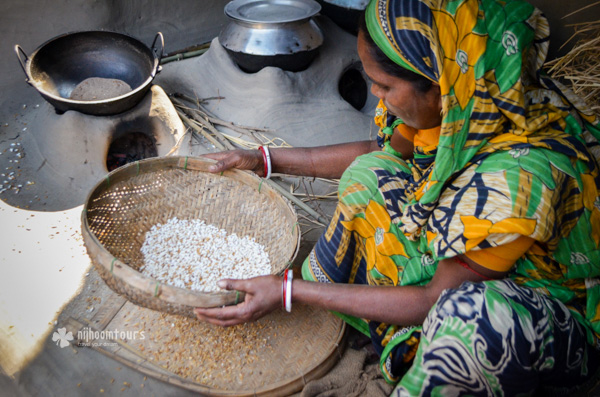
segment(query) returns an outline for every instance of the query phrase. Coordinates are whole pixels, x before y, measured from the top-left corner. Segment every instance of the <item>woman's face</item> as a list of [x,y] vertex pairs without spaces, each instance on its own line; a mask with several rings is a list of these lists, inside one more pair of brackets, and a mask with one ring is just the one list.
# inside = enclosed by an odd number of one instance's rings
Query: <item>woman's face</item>
[[382,99],[389,112],[403,120],[406,125],[418,129],[430,129],[440,125],[442,118],[440,114],[442,107],[439,85],[435,84],[425,93],[416,90],[411,82],[386,73],[372,57],[363,36],[363,31],[358,34],[358,54],[362,62],[363,67],[366,74],[372,82],[371,91],[374,95]]

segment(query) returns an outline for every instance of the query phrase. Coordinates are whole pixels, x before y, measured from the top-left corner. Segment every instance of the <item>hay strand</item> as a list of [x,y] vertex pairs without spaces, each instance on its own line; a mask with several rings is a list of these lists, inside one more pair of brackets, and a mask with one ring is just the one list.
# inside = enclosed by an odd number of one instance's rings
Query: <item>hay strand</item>
[[[600,116],[600,66],[598,62],[600,58],[600,21],[574,25],[575,31],[574,35],[565,42],[565,44],[578,37],[578,40],[570,51],[565,55],[552,61],[546,63],[547,72],[553,78],[562,82],[571,88],[575,94],[585,101],[592,111]],[[600,4],[599,2],[591,5]]]
[[174,52],[170,54],[167,54],[161,58],[160,63],[162,65],[172,62],[199,56],[205,53],[210,47],[210,42],[186,48],[179,51]]
[[597,5],[600,4],[600,1],[597,1],[597,2],[587,5],[564,16],[560,19],[565,19],[583,10]]

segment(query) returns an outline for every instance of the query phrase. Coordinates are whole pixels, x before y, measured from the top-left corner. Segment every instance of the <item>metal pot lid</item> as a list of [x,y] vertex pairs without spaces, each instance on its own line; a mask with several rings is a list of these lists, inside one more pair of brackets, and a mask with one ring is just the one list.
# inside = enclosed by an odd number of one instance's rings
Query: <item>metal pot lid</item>
[[301,21],[309,18],[315,15],[321,10],[321,6],[314,0],[234,0],[225,5],[225,14],[231,18],[252,23],[283,23]]

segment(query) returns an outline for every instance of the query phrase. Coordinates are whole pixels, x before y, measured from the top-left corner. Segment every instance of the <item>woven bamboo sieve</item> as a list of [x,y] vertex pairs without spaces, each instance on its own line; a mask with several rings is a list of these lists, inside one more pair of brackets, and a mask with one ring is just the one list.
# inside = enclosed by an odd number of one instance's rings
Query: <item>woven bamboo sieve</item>
[[193,317],[193,307],[211,307],[234,304],[244,299],[243,294],[231,291],[215,292],[195,291],[164,284],[137,271],[144,264],[141,250],[147,231],[156,224],[163,223],[174,217],[187,220],[199,219],[242,237],[249,236],[265,247],[270,259],[273,274],[282,274],[295,258],[299,247],[300,235],[296,212],[289,202],[256,175],[245,171],[233,170],[218,174],[208,173],[208,167],[214,161],[200,158],[184,157],[164,157],[143,160],[118,168],[96,185],[88,196],[82,214],[82,232],[87,252],[100,275],[111,289],[138,305],[160,311]]

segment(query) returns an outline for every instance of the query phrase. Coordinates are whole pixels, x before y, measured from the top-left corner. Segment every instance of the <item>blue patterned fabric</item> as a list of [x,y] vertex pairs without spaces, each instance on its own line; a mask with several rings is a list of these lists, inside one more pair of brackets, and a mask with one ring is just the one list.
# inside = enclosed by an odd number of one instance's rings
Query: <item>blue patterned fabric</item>
[[599,363],[598,352],[586,342],[585,330],[573,317],[568,309],[561,303],[529,288],[520,286],[511,280],[500,280],[482,283],[464,283],[460,288],[445,291],[424,322],[421,339],[414,363],[402,379],[392,395],[400,396],[461,395],[502,396],[531,395],[535,390],[545,396],[557,394],[566,395],[592,386]]

